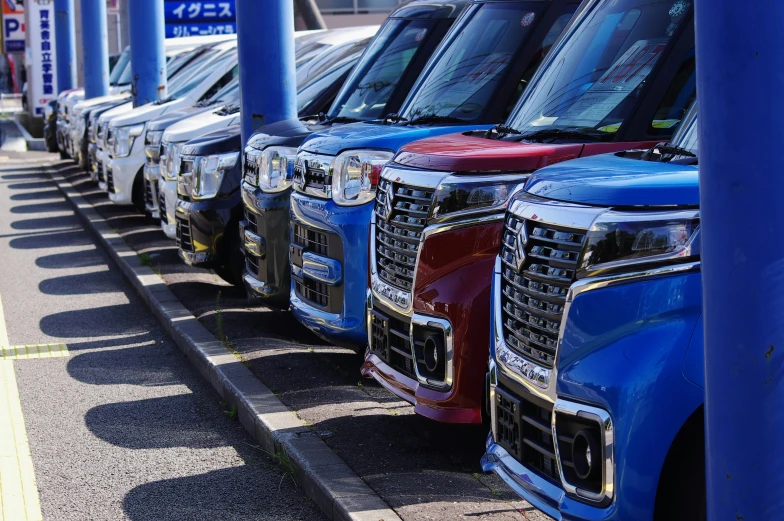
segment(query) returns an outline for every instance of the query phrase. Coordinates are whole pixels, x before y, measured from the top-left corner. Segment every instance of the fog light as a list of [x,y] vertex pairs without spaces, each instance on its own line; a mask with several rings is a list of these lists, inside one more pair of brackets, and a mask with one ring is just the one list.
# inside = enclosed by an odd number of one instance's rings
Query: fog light
[[439,368],[439,361],[444,357],[442,356],[443,350],[443,345],[441,340],[438,336],[431,335],[426,338],[424,349],[424,360],[427,371],[434,372]]
[[591,475],[593,468],[592,464],[595,455],[600,455],[600,449],[596,440],[592,433],[587,430],[581,430],[574,436],[574,440],[572,446],[572,460],[577,477],[581,479],[586,479]]

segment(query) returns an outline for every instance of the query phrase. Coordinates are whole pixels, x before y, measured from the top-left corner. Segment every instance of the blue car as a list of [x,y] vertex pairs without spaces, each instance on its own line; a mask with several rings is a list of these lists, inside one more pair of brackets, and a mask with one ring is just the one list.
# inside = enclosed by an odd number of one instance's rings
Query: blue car
[[474,130],[489,130],[493,123],[505,120],[544,56],[566,26],[580,4],[575,0],[527,1],[477,1],[471,2],[426,66],[398,113],[379,120],[335,127],[313,134],[300,145],[294,165],[293,193],[290,202],[291,242],[289,254],[291,266],[290,306],[295,317],[321,337],[333,343],[363,351],[367,343],[365,304],[368,285],[368,238],[376,184],[384,166],[404,144],[424,138]]
[[[661,144],[647,151],[633,151],[580,159],[544,168],[533,175],[522,192],[512,199],[506,217],[503,245],[495,265],[492,292],[491,356],[488,392],[492,426],[482,464],[486,471],[492,470],[528,502],[558,520],[705,520],[703,344],[696,107],[692,107],[670,144]],[[555,365],[543,364],[537,354],[520,349],[511,336],[535,339],[552,331],[558,338]]]

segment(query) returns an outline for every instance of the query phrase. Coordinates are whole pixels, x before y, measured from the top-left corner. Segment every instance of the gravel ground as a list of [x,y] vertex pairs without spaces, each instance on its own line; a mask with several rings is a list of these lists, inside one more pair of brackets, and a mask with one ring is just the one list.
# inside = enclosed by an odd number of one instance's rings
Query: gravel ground
[[[466,427],[439,424],[413,414],[413,407],[391,395],[372,380],[362,379],[358,371],[363,359],[351,351],[328,345],[298,324],[289,312],[272,310],[248,303],[243,291],[228,285],[211,272],[188,267],[178,258],[176,246],[159,231],[156,223],[126,208],[113,205],[102,192],[70,163],[64,162],[60,166],[74,184],[138,253],[146,253],[171,289],[213,334],[227,337],[257,375],[331,447],[405,520],[476,519],[540,521],[550,519],[516,496],[496,475],[482,474],[479,465],[487,432],[487,426]],[[215,310],[220,305],[220,321]]]
[[296,487],[287,470],[259,449],[206,382],[196,373],[113,264],[88,233],[36,161],[53,160],[55,156],[41,153],[13,153],[0,149],[0,288],[11,345],[66,342],[71,354],[66,358],[14,361],[14,366],[45,520],[127,519],[136,520],[323,520],[315,505]]

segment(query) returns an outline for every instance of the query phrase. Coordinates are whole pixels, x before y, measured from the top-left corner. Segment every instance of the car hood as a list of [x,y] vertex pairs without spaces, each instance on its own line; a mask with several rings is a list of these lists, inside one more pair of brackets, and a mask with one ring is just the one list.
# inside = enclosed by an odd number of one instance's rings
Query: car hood
[[227,115],[218,114],[214,111],[210,111],[187,118],[169,127],[164,133],[163,140],[167,142],[182,142],[190,140],[211,132],[225,128],[239,121],[239,113]]
[[526,184],[525,191],[544,198],[589,205],[630,207],[635,206],[699,206],[698,166],[639,160],[639,154],[627,153],[594,156],[567,162],[542,169],[533,175]]
[[192,106],[168,112],[150,121],[147,125],[147,130],[165,130],[172,125],[181,121],[214,109],[216,107],[202,107]]
[[188,141],[183,147],[181,151],[182,155],[205,156],[215,154],[220,154],[241,150],[241,127],[238,123],[226,128],[215,131]]
[[112,121],[117,118],[125,114],[133,109],[133,105],[130,101],[129,103],[125,103],[113,108],[108,110],[100,116],[99,120],[99,124],[108,121]]
[[331,127],[322,123],[311,124],[298,119],[291,119],[278,122],[263,126],[256,131],[249,139],[247,145],[257,149],[262,150],[273,145],[295,147],[299,147],[306,138],[314,133],[328,130]]
[[145,123],[160,116],[169,112],[174,111],[187,106],[187,100],[183,98],[179,98],[162,104],[150,103],[137,107],[121,117],[117,118],[112,122],[113,126],[125,126]]
[[74,111],[82,111],[105,103],[109,103],[129,99],[130,95],[121,94],[119,95],[115,95],[103,96],[80,101],[76,103],[73,107]]
[[362,148],[381,149],[396,151],[402,146],[415,140],[457,132],[464,132],[472,130],[485,130],[491,128],[491,125],[449,126],[434,126],[430,125],[412,126],[398,124],[394,125],[385,125],[377,122],[356,123],[340,126],[336,126],[329,129],[312,135],[303,142],[301,146],[302,150],[319,154],[336,155],[345,150]]

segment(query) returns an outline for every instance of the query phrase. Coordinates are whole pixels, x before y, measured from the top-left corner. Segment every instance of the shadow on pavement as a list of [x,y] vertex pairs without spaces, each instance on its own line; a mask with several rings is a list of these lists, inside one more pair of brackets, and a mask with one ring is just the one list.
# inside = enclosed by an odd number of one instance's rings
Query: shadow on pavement
[[[121,348],[108,351],[94,351],[73,356],[67,364],[68,375],[81,382],[93,385],[126,385],[153,386],[176,385],[182,381],[182,377],[174,370],[182,361],[182,356],[169,350],[162,350],[162,346],[153,340],[150,335],[143,335],[132,340],[124,339],[113,347]],[[171,365],[161,364],[160,356],[176,358]],[[136,344],[147,341],[148,345],[136,345],[125,347],[131,344]],[[110,347],[102,343],[96,342],[97,347]]]
[[50,179],[46,178],[39,181],[24,182],[22,183],[7,184],[7,188],[17,190],[36,190],[42,188],[48,188],[54,186],[54,182]]
[[[197,475],[148,483],[135,488],[128,493],[123,502],[124,512],[133,521],[158,521],[228,520],[281,521],[296,520],[313,521],[324,519],[311,502],[300,495],[290,477],[271,464],[261,461],[237,467],[213,471]],[[259,479],[259,473],[266,474],[268,479]],[[270,488],[269,481],[275,483]]]
[[[33,218],[15,221],[11,224],[11,229],[22,230],[32,230],[55,229],[69,228],[82,230],[81,221],[74,215],[68,215],[66,216],[57,216]],[[48,212],[52,212],[51,208]]]
[[45,233],[16,238],[11,240],[9,244],[12,248],[19,249],[45,249],[63,247],[84,246],[94,244],[87,232],[80,230],[63,232]]
[[39,289],[42,293],[50,295],[85,295],[103,293],[121,292],[125,289],[117,283],[117,274],[108,270],[87,273],[70,275],[45,279],[39,283]]
[[[144,326],[150,318],[142,314],[138,307],[131,304],[121,304],[88,309],[64,311],[48,315],[42,318],[40,322],[40,330],[45,334],[53,337],[72,338],[92,338],[105,336],[128,335],[146,332],[148,328]],[[118,315],[126,318],[124,321],[117,320]],[[129,320],[128,317],[138,317],[138,320]]]
[[88,250],[47,255],[38,257],[35,262],[38,267],[46,269],[64,269],[93,267],[106,264],[107,261],[96,248]]
[[9,211],[13,214],[33,214],[53,212],[64,211],[71,211],[73,207],[68,201],[53,201],[46,203],[38,203],[26,205],[20,205],[12,207]]
[[10,200],[15,201],[25,201],[45,199],[62,199],[62,194],[57,188],[32,192],[20,193],[14,194],[10,196]]
[[190,393],[135,401],[99,405],[89,410],[85,416],[85,424],[92,433],[106,442],[125,448],[142,449],[181,447],[208,449],[228,445],[223,436],[217,431],[205,427],[202,417],[209,411],[201,410],[203,404]]

